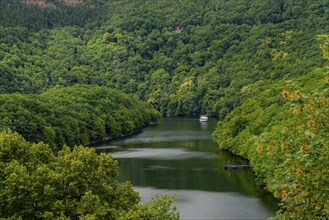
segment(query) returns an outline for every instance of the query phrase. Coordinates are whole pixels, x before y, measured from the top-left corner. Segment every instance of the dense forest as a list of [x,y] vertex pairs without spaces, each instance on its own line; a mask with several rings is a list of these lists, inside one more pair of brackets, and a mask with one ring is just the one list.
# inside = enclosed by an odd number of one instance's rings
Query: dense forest
[[[324,63],[318,46],[317,35],[329,32],[327,7],[329,3],[325,1],[246,1],[225,1],[211,0],[205,1],[197,0],[192,2],[168,0],[149,1],[114,1],[108,3],[108,11],[103,13],[92,22],[80,23],[73,26],[58,23],[55,28],[46,27],[38,31],[34,31],[27,25],[21,11],[13,11],[18,18],[14,27],[10,25],[13,20],[8,17],[0,21],[3,25],[0,30],[0,40],[1,54],[0,71],[3,76],[0,91],[4,93],[39,93],[56,85],[67,86],[78,84],[94,84],[118,89],[126,93],[135,94],[141,99],[150,103],[165,115],[197,115],[203,112],[221,118],[251,96],[246,92],[241,92],[261,81],[271,84],[275,81],[283,79],[293,79],[310,71],[313,67]],[[47,19],[42,14],[31,13],[35,20]],[[72,20],[78,21],[79,15],[72,14]],[[53,10],[39,8],[40,13]],[[68,20],[63,16],[63,22]]]
[[64,145],[73,147],[75,145],[85,145],[90,143],[133,133],[140,129],[149,123],[153,123],[157,121],[159,115],[157,111],[147,104],[137,100],[137,99],[108,88],[91,85],[76,85],[71,87],[61,88],[52,88],[41,94],[0,94],[0,115],[1,119],[0,130],[11,129],[21,134],[29,141],[38,142],[42,141],[50,145],[54,150]]
[[[262,184],[280,200],[281,209],[277,215],[278,219],[325,219],[329,216],[328,201],[327,196],[329,192],[328,181],[329,173],[328,169],[329,147],[329,77],[327,68],[318,68],[288,84],[278,83],[272,88],[264,88],[264,91],[247,100],[241,105],[228,114],[224,120],[218,123],[217,129],[213,134],[213,138],[221,149],[225,149],[248,159],[258,177],[258,181]],[[279,94],[277,88],[282,90]]]
[[63,145],[72,146],[132,133],[159,117],[151,105],[164,116],[193,115],[206,114],[221,119],[212,137],[219,147],[249,159],[259,180],[280,202],[281,208],[276,218],[301,219],[329,218],[328,201],[326,197],[329,193],[328,170],[329,136],[328,119],[328,75],[329,31],[329,2],[325,0],[312,1],[302,0],[144,0],[46,1],[0,0],[0,7],[0,129],[18,132],[28,141],[48,143],[53,150],[60,150]]
[[37,144],[30,143],[17,133],[10,132],[0,132],[0,180],[0,213],[1,219],[83,219],[87,220],[106,219],[133,220],[156,219],[168,219],[177,220],[179,216],[176,210],[172,205],[172,198],[168,196],[154,198],[150,203],[141,204],[139,194],[133,190],[132,186],[129,182],[119,183],[116,179],[118,172],[118,163],[111,156],[104,153],[97,155],[94,148],[76,147],[71,151],[67,146],[60,150],[56,157],[49,146],[41,142]]

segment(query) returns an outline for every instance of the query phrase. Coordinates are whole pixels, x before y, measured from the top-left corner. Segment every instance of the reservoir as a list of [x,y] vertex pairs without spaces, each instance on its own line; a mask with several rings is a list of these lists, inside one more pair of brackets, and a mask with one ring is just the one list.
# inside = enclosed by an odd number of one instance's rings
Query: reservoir
[[148,201],[156,195],[171,194],[176,194],[175,203],[180,213],[181,219],[192,220],[249,219],[266,219],[275,215],[277,206],[272,196],[256,185],[254,175],[251,169],[224,169],[224,164],[244,164],[248,162],[225,151],[218,151],[216,145],[211,139],[211,134],[215,129],[217,121],[211,118],[206,122],[201,122],[196,118],[165,118],[157,125],[144,128],[142,132],[130,137],[101,143],[95,146],[98,152],[104,152],[111,153],[119,162],[119,181],[129,181],[134,185],[134,189],[140,193],[143,201]]

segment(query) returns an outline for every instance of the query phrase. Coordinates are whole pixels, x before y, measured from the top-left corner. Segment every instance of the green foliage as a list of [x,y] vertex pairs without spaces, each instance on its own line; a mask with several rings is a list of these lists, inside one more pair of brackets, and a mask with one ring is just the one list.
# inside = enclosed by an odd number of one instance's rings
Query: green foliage
[[[327,104],[317,105],[327,94],[328,75],[325,79],[326,87],[322,84],[325,61],[317,45],[317,34],[325,58],[328,59],[328,43],[329,21],[328,1],[261,0],[159,0],[87,1],[82,5],[71,7],[60,1],[46,1],[56,8],[42,8],[23,4],[19,1],[0,1],[0,94],[1,129],[10,128],[21,133],[26,139],[36,142],[43,140],[53,148],[65,145],[83,144],[113,136],[132,133],[148,122],[157,119],[156,110],[113,91],[108,92],[104,86],[131,94],[150,104],[163,115],[188,115],[205,114],[223,119],[214,133],[214,139],[222,149],[226,149],[250,159],[260,180],[277,197],[283,200],[282,212],[277,217],[297,219],[304,213],[309,213],[308,218],[322,217],[327,214],[328,207],[322,205],[325,200],[320,194],[327,174],[315,159],[327,151],[324,141],[328,131],[320,127],[327,119],[321,114],[326,112]],[[285,102],[279,94],[288,81],[294,89],[293,81],[303,89],[304,97],[299,96],[295,104]],[[293,117],[290,113],[293,104],[296,112],[303,108],[302,102],[309,102],[313,107]],[[310,120],[314,116],[315,132],[299,124]],[[87,204],[94,200],[96,207],[98,199],[87,193],[84,198]],[[310,152],[314,145],[314,154],[300,153],[300,147],[305,145]],[[311,167],[301,171],[306,175],[300,175],[301,161]],[[121,218],[141,218],[138,213],[128,214]],[[320,169],[321,177],[314,174],[311,168]],[[98,218],[90,213],[84,213],[84,218]],[[89,88],[75,84],[98,85]],[[290,146],[291,151],[287,152],[280,147]],[[303,187],[315,188],[313,193]],[[152,207],[142,207],[152,213]],[[319,205],[315,205],[315,199],[319,199]],[[296,90],[287,89],[289,94]]]
[[1,217],[7,219],[178,219],[178,213],[172,205],[172,198],[165,196],[154,200],[150,203],[140,204],[140,198],[137,192],[133,191],[131,184],[127,182],[122,184],[116,180],[118,173],[118,165],[109,154],[96,154],[95,149],[78,146],[72,151],[66,146],[54,156],[49,146],[43,143],[33,144],[26,142],[22,136],[9,130],[0,133],[0,209]]
[[133,209],[124,215],[120,216],[119,219],[126,220],[143,220],[147,219],[162,220],[176,220],[180,219],[176,209],[177,208],[172,206],[173,198],[173,196],[168,195],[164,195],[166,196],[152,198],[152,199],[150,203],[142,204],[137,205],[136,208]]
[[[316,48],[317,42],[315,36],[329,31],[327,1],[276,1],[272,0],[262,1],[257,0],[247,1],[237,0],[233,1],[201,0],[190,1],[180,0],[146,0],[126,1],[92,1],[97,7],[89,7],[89,0],[83,5],[71,7],[56,1],[50,1],[58,5],[57,9],[41,8],[14,3],[2,2],[4,9],[9,7],[4,14],[10,11],[17,17],[10,26],[7,17],[0,28],[0,46],[2,50],[0,57],[0,70],[1,76],[0,93],[40,93],[51,87],[79,84],[95,84],[117,89],[126,93],[135,94],[142,100],[150,103],[164,115],[192,115],[205,113],[223,118],[231,111],[252,96],[239,92],[242,87],[253,84],[261,80],[270,80],[293,79],[308,72],[316,65],[322,63],[321,54]],[[27,31],[28,26],[19,23],[24,21],[34,24],[27,19],[18,19],[22,16],[41,16],[40,25],[43,21],[43,12],[49,13],[46,17],[51,23],[55,18],[57,23],[50,29],[41,29],[34,32]],[[54,14],[56,10],[72,12],[72,18]],[[14,13],[27,8],[34,11],[30,13]],[[71,19],[76,21],[81,25],[72,27]],[[100,20],[92,16],[99,13]],[[90,16],[90,22],[83,16]],[[186,83],[190,84],[186,92]]]
[[[327,67],[316,69],[290,82],[286,85],[281,81],[270,85],[266,84],[265,90],[263,85],[259,83],[251,87],[243,87],[242,92],[254,93],[253,98],[249,99],[240,106],[232,111],[223,121],[219,122],[216,130],[213,134],[213,138],[222,149],[227,149],[248,159],[257,175],[259,182],[265,186],[280,202],[281,208],[276,217],[280,219],[326,219],[329,215],[328,199],[326,195],[329,193],[328,180],[329,174],[328,169],[329,165],[328,160],[329,108],[328,71]],[[322,50],[326,52],[328,48],[328,38],[324,35],[320,37]],[[325,58],[329,57],[325,54]]]
[[158,117],[158,113],[148,105],[139,101],[131,96],[126,95],[104,87],[80,85],[76,85],[72,87],[62,88],[53,88],[39,95],[4,94],[0,96],[0,101],[1,105],[0,110],[1,120],[0,129],[4,130],[9,128],[20,133],[24,137],[30,141],[36,142],[43,141],[48,144],[54,149],[63,145],[71,146],[89,143],[123,135],[129,135],[137,131],[150,122],[156,122]]
[[329,98],[328,87],[324,91],[312,94],[307,96],[294,91],[285,91],[286,99],[290,100],[294,103],[293,116],[286,124],[282,126],[283,134],[273,132],[269,135],[273,141],[264,146],[264,149],[271,147],[278,149],[280,145],[282,151],[280,159],[281,163],[275,168],[273,179],[270,179],[268,185],[270,190],[274,192],[277,197],[280,197],[283,202],[281,211],[278,216],[297,219],[300,218],[324,218],[329,216],[329,210],[327,194],[329,193],[328,181],[329,173],[328,169],[329,165],[328,159],[329,155],[328,137],[329,131]]

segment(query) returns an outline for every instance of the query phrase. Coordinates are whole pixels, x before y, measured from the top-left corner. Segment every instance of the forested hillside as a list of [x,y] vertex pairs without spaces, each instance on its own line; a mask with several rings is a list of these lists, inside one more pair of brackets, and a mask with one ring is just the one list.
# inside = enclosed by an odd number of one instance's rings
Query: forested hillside
[[[327,1],[244,1],[222,1],[216,0],[176,1],[172,0],[148,1],[114,1],[102,6],[102,10],[106,10],[101,18],[82,26],[66,26],[67,17],[63,16],[56,28],[50,27],[33,32],[30,26],[37,23],[24,24],[26,13],[16,13],[15,25],[8,26],[6,21],[0,31],[1,35],[0,41],[1,53],[0,71],[3,76],[0,91],[4,93],[39,93],[55,85],[66,86],[77,84],[95,84],[118,89],[126,93],[133,93],[143,100],[152,104],[165,115],[181,115],[205,113],[223,118],[229,112],[250,96],[246,91],[261,81],[268,83],[283,79],[293,79],[308,72],[316,65],[323,65],[322,55],[318,47],[317,35],[329,32],[328,5]],[[56,9],[31,7],[43,13],[50,13]],[[28,14],[36,18],[38,14]]]
[[104,87],[80,85],[76,85],[71,87],[50,89],[40,95],[32,94],[0,94],[0,115],[1,119],[0,130],[11,129],[19,133],[29,141],[38,142],[42,141],[50,145],[54,150],[66,145],[72,147],[75,145],[85,145],[90,143],[124,135],[129,135],[139,130],[146,125],[152,122],[155,123],[160,115],[150,106],[132,97]]
[[[327,196],[329,192],[328,181],[329,173],[328,169],[329,147],[329,79],[328,68],[317,68],[294,81],[277,83],[266,87],[263,92],[255,94],[253,98],[248,99],[240,106],[236,108],[222,121],[218,123],[216,130],[213,134],[213,138],[220,148],[231,151],[248,159],[258,177],[259,183],[264,185],[280,202],[281,209],[278,214],[278,219],[326,219],[329,215],[328,200]],[[327,37],[326,44],[329,42]]]
[[[44,140],[52,146],[81,144],[102,139],[110,135],[128,134],[141,126],[134,118],[139,109],[130,110],[141,105],[144,112],[140,117],[148,120],[156,115],[148,106],[133,99],[125,107],[125,98],[114,89],[126,93],[150,104],[165,116],[206,114],[221,119],[213,136],[221,149],[229,150],[250,160],[260,182],[282,202],[277,218],[300,219],[328,218],[328,150],[328,48],[329,18],[329,2],[325,0],[312,1],[301,0],[160,0],[82,1],[78,4],[68,4],[63,1],[50,0],[40,5],[24,1],[0,1],[0,77],[1,122],[1,128],[10,127],[22,133],[26,139],[35,141]],[[117,94],[124,108],[113,115],[107,111],[117,107],[101,103],[113,94]],[[130,118],[128,124],[119,124],[112,120],[121,116]],[[102,93],[109,94],[106,98],[100,99]],[[70,105],[67,100],[78,100]],[[84,110],[80,113],[81,105],[85,105]],[[5,106],[12,106],[15,110],[10,110]],[[72,115],[78,115],[74,120],[70,119]],[[95,90],[99,92],[87,94]]]

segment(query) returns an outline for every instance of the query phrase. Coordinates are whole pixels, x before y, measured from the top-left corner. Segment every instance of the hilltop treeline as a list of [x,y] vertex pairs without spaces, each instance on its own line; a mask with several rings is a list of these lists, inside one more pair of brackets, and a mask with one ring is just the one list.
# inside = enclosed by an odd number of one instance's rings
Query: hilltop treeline
[[42,141],[48,144],[55,150],[65,145],[73,147],[75,145],[85,145],[90,143],[124,135],[132,134],[151,122],[156,122],[159,116],[157,111],[147,104],[140,101],[133,97],[105,87],[80,85],[64,88],[53,88],[39,95],[33,94],[0,94],[0,130],[5,130],[10,129],[19,133],[26,139],[32,142],[38,142]]
[[17,26],[24,27],[32,31],[37,31],[42,29],[57,28],[65,26],[79,26],[81,27],[92,21],[100,19],[105,13],[104,8],[105,2],[109,2],[102,0],[78,0],[73,4],[68,1],[54,0],[0,0],[0,26],[17,27]]
[[[106,10],[101,19],[88,23],[82,27],[65,26],[60,28],[44,29],[32,33],[25,25],[12,27],[6,26],[1,27],[0,47],[1,51],[0,71],[3,76],[0,91],[4,93],[39,93],[46,89],[56,85],[67,86],[75,84],[95,84],[118,89],[126,93],[136,94],[141,99],[150,103],[165,115],[190,115],[204,113],[224,118],[226,114],[251,97],[246,93],[240,93],[243,86],[252,86],[260,81],[272,82],[282,79],[293,79],[308,72],[316,65],[321,66],[323,62],[316,38],[317,34],[329,32],[328,25],[327,1],[245,1],[219,1],[215,0],[177,1],[172,0],[148,1],[136,1],[115,1],[102,5],[102,10]],[[21,14],[17,14],[17,25],[23,18]],[[38,9],[44,12],[51,9]]]

